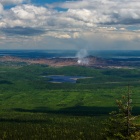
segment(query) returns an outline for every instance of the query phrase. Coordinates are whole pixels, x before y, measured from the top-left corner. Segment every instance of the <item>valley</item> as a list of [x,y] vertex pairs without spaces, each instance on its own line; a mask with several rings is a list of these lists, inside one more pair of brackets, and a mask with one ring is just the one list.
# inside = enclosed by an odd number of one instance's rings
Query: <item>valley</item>
[[[98,62],[96,58],[96,66],[92,64],[87,66],[79,65],[77,64],[75,59],[61,59],[59,63],[59,59],[45,60],[39,60],[25,59],[9,57],[5,57],[0,59],[0,119],[1,123],[0,130],[0,139],[42,139],[55,140],[64,138],[69,140],[76,139],[93,139],[102,140],[101,133],[104,128],[103,122],[108,118],[111,111],[118,110],[115,101],[127,93],[128,83],[130,86],[133,94],[131,95],[133,108],[132,113],[138,116],[140,113],[139,93],[140,87],[139,88],[140,82],[139,80],[140,76],[140,72],[139,68],[123,68],[118,65],[120,69],[107,66],[100,68],[108,63],[104,60]],[[79,78],[73,83],[65,82],[50,82],[51,79],[50,75],[74,77],[89,77],[87,78]],[[69,61],[74,63],[72,65],[68,65]],[[99,63],[100,67],[96,67]],[[47,62],[51,62],[51,65]]]

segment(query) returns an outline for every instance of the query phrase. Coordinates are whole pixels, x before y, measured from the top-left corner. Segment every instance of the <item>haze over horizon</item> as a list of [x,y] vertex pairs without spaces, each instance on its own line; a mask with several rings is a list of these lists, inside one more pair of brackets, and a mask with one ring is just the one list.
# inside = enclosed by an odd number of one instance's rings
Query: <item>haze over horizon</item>
[[140,50],[140,0],[75,0],[12,0],[0,0],[0,49],[7,49],[12,50],[17,49],[34,50],[38,49],[43,50],[41,49],[72,50],[78,49],[97,50]]

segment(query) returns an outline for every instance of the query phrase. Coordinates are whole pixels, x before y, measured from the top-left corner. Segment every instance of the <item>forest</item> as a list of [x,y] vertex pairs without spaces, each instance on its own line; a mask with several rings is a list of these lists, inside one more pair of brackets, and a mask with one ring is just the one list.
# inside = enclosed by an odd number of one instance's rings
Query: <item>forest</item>
[[[140,72],[139,68],[128,69],[128,68],[113,69],[109,68],[103,69],[89,67],[79,66],[53,67],[45,65],[27,65],[23,63],[13,64],[7,64],[1,63],[0,68],[0,139],[5,140],[11,139],[16,140],[26,140],[28,139],[33,140],[37,139],[48,140],[91,140],[91,139],[96,140],[104,139],[103,133],[105,128],[108,126],[104,123],[109,119],[111,111],[118,111],[118,105],[116,104],[116,100],[121,101],[123,95],[127,97],[128,89],[128,84],[130,87],[131,96],[132,104],[131,102],[132,110],[132,116],[135,116],[135,125],[139,125],[140,104],[139,100],[140,96],[139,92],[140,90],[140,82],[139,80],[140,76]],[[88,77],[88,78],[79,79],[74,83],[69,83],[65,82],[59,83],[53,83],[49,81],[52,79],[45,77],[49,75],[81,76]],[[130,139],[136,139],[139,135],[139,131],[136,131]]]

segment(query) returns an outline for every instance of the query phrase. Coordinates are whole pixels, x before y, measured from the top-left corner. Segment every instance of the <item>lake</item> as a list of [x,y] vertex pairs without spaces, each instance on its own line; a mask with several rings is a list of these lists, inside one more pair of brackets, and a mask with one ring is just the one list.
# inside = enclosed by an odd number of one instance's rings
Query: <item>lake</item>
[[63,82],[72,83],[76,83],[77,79],[89,78],[89,77],[75,76],[71,76],[57,75],[50,75],[45,77],[50,78],[50,81],[48,82],[57,83],[65,83]]

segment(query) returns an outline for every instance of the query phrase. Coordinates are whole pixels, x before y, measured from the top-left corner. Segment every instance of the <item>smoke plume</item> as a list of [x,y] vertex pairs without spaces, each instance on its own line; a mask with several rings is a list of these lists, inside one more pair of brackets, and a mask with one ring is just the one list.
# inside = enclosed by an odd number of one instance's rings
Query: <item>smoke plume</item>
[[77,63],[81,65],[88,65],[89,61],[88,58],[85,58],[89,55],[88,54],[87,50],[83,49],[81,49],[76,55],[76,56],[78,59]]

